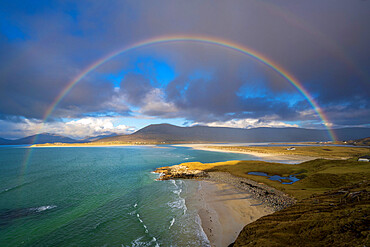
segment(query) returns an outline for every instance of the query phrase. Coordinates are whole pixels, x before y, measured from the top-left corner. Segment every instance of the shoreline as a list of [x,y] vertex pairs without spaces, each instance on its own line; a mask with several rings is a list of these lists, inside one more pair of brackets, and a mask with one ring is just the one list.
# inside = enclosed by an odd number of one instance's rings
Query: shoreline
[[262,217],[283,209],[295,204],[296,200],[281,191],[269,186],[254,181],[249,179],[237,177],[225,172],[208,172],[208,176],[193,179],[179,178],[186,183],[198,183],[197,190],[192,192],[185,200],[187,205],[195,209],[199,216],[201,228],[206,235],[212,247],[224,246],[228,246],[234,242],[244,227]]
[[198,183],[198,189],[196,192],[195,196],[189,199],[197,210],[201,223],[202,230],[206,235],[212,247],[222,247],[227,246],[234,242],[245,225],[249,224],[266,215],[273,213],[274,209],[262,203],[258,200],[252,197],[250,193],[235,187],[227,183],[218,182],[210,180],[185,180],[189,183]]
[[303,156],[283,155],[264,153],[248,151],[249,152],[230,150],[214,148],[210,147],[212,146],[221,146],[223,145],[208,144],[206,147],[205,144],[182,144],[176,146],[187,147],[197,150],[216,152],[232,153],[245,154],[257,157],[264,161],[271,162],[297,163],[301,163],[307,161],[313,160],[319,158],[317,157]]

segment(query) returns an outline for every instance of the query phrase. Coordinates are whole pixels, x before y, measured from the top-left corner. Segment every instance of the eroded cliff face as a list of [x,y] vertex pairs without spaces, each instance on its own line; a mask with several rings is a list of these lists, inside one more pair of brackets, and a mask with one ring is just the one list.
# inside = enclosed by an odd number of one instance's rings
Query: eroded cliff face
[[370,246],[370,241],[369,236],[370,231],[369,227],[370,223],[370,201],[369,182],[365,181],[364,182],[345,188],[328,192],[305,199],[292,206],[264,217],[244,227],[235,242],[233,246],[339,246]]
[[183,178],[188,179],[195,178],[208,177],[208,176],[207,172],[200,170],[192,170],[185,166],[181,165],[173,165],[175,166],[157,168],[157,169],[153,172],[161,174],[158,180],[166,180],[178,178]]

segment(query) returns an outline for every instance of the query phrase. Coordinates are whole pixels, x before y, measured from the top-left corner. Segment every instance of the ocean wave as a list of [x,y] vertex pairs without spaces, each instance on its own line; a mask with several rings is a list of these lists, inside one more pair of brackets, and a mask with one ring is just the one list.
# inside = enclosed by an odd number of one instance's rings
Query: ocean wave
[[141,219],[139,214],[137,213],[136,215],[138,219],[140,222],[140,224],[141,222],[145,230],[145,233],[148,233],[148,230],[146,225],[144,224],[142,219]]
[[[142,241],[142,240],[144,236],[142,236],[136,239],[131,242],[131,247],[145,247],[152,246],[153,243],[155,243],[155,247],[159,247],[160,245],[158,243],[156,238],[154,237],[150,240],[152,241],[146,242]],[[120,246],[124,247],[123,245]],[[129,247],[128,245],[127,247]]]
[[181,180],[170,180],[173,185],[177,188],[171,191],[178,197],[175,200],[167,203],[168,206],[174,209],[183,209],[183,214],[186,214],[187,208],[185,203],[185,199],[182,197],[181,196],[183,184],[183,181]]
[[169,230],[171,227],[172,227],[175,221],[175,218],[173,218],[170,222]]
[[161,177],[165,174],[163,173],[158,173],[150,172],[157,175],[155,179],[153,180],[157,181],[161,181],[160,178]]
[[28,210],[36,212],[41,212],[52,209],[58,207],[55,205],[48,205],[46,206],[42,206],[35,208],[31,208]]
[[179,197],[182,191],[182,189],[178,189],[180,190],[173,190],[173,193],[178,195]]
[[1,194],[17,189],[29,184],[31,183],[29,182],[24,183],[19,185],[16,185],[12,187],[7,188],[1,191],[0,190],[0,194]]
[[205,246],[211,246],[210,243],[210,242],[202,226],[201,219],[199,215],[200,214],[197,214],[195,220],[196,222],[199,226],[199,231],[197,231],[197,235],[205,242]]
[[168,202],[167,205],[173,209],[183,209],[183,214],[186,214],[187,210],[186,203],[185,204],[185,199],[181,197],[179,197],[178,200],[172,202]]
[[178,185],[176,184],[176,180],[170,180],[171,183],[177,188],[178,188]]

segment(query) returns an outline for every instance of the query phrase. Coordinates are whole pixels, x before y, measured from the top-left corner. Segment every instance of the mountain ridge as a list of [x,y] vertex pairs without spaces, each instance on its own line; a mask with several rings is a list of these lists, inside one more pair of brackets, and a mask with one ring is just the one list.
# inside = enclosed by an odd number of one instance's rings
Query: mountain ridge
[[[120,135],[113,137],[103,138],[94,142],[115,142],[138,143],[172,143],[195,142],[233,142],[237,143],[248,142],[286,142],[309,141],[330,141],[331,139],[327,130],[309,129],[294,127],[273,128],[267,127],[263,127],[248,129],[221,127],[195,126],[187,127],[182,127],[169,124],[151,124],[129,135]],[[370,136],[370,128],[363,128],[356,127],[352,128],[334,129],[339,140],[346,140],[363,138],[365,136]]]

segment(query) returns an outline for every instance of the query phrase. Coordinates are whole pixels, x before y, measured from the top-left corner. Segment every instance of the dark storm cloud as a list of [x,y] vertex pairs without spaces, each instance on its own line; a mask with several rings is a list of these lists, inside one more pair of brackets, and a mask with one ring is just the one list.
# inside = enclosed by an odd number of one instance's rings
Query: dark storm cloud
[[143,101],[145,97],[152,89],[153,88],[150,83],[149,79],[141,75],[135,74],[130,73],[125,76],[121,83],[121,90],[124,98],[125,98],[127,102],[136,106],[140,106],[144,103]]
[[[348,125],[366,124],[366,119],[370,119],[369,108],[370,91],[369,74],[370,34],[368,30],[370,1],[327,1],[315,0],[290,3],[283,1],[104,1],[5,1],[1,2],[0,69],[0,112],[2,116],[23,116],[29,118],[41,118],[48,107],[72,79],[93,62],[108,54],[125,46],[151,37],[173,34],[195,34],[222,38],[242,44],[265,55],[295,76],[317,101],[333,122]],[[189,120],[206,122],[249,117],[259,118],[272,116],[282,120],[312,120],[310,115],[303,116],[300,112],[311,109],[310,105],[301,98],[292,104],[285,95],[299,94],[292,86],[265,66],[254,60],[227,50],[204,45],[177,44],[136,51],[143,53],[147,52],[159,59],[166,59],[176,71],[177,76],[169,85],[162,88],[164,105],[174,105],[179,112],[151,110],[143,111],[150,115],[185,117]],[[127,103],[139,107],[146,106],[154,88],[147,76],[128,74],[123,79],[120,93],[116,92],[108,79],[101,76],[103,72],[108,74],[119,70],[120,62],[112,61],[85,77],[61,102],[54,113],[55,117],[70,117],[93,113],[115,112],[119,114],[130,114]],[[196,72],[210,74],[199,78],[190,78]],[[251,94],[246,97],[238,94],[243,87]],[[343,112],[348,116],[348,120],[343,120]],[[133,51],[127,57],[135,57]]]
[[[258,82],[234,78],[231,81],[227,74],[217,73],[209,80],[204,79],[188,80],[190,79],[180,78],[170,83],[166,88],[167,98],[170,102],[174,102],[179,109],[184,111],[180,113],[190,119],[194,118],[198,121],[204,122],[225,121],[237,118],[257,118],[274,115],[278,116],[282,119],[289,120],[297,119],[299,114],[295,108],[290,106],[286,101],[275,98],[276,93],[265,92],[263,96],[252,96],[256,94],[254,89],[263,88],[265,85],[257,81]],[[238,94],[245,85],[249,88],[251,96],[245,97],[245,94],[249,92],[243,92],[244,94]]]

